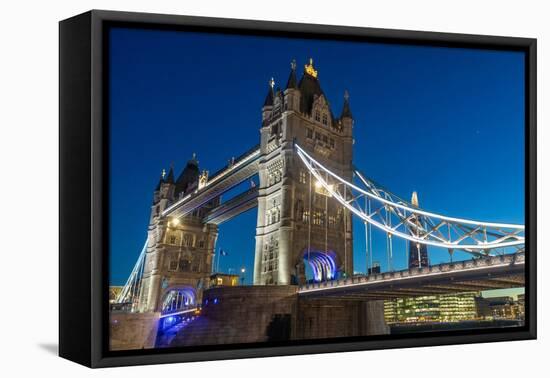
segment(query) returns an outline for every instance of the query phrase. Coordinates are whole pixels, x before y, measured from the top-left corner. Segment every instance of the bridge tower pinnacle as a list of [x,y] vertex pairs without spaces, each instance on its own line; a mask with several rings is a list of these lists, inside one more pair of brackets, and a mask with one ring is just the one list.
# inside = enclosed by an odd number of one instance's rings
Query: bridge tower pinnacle
[[[277,284],[281,285],[302,283],[309,279],[331,279],[341,275],[353,273],[352,232],[351,214],[345,210],[327,193],[318,186],[294,151],[294,142],[299,144],[333,171],[348,179],[352,177],[352,130],[353,120],[349,106],[349,96],[345,100],[341,118],[334,117],[327,98],[322,89],[318,76],[319,72],[311,59],[305,66],[299,83],[296,74],[296,61],[292,62],[286,88],[274,90],[272,85],[262,108],[262,121],[260,147],[258,210],[254,273],[254,284],[264,285]],[[324,268],[317,269],[320,265],[326,264]]]

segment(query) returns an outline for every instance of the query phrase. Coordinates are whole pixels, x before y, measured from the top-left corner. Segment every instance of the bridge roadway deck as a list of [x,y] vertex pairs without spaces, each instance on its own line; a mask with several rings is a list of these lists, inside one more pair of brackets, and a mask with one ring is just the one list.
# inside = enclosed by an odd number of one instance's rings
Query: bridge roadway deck
[[259,145],[251,149],[236,159],[232,164],[228,165],[213,175],[204,187],[191,194],[190,194],[171,205],[161,214],[165,216],[182,217],[217,197],[258,173],[260,154]]
[[302,297],[312,298],[333,297],[346,299],[388,299],[415,296],[447,294],[517,287],[523,287],[525,283],[525,253],[513,254],[459,262],[441,264],[423,268],[416,268],[407,270],[362,276],[357,275],[349,278],[300,286],[297,293]]

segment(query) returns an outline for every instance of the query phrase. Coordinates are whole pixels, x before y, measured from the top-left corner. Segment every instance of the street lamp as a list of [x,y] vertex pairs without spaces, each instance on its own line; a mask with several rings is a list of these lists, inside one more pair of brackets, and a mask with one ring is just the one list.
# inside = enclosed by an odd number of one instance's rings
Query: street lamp
[[241,286],[245,284],[244,283],[245,275],[244,275],[246,270],[245,269],[243,266],[241,269]]

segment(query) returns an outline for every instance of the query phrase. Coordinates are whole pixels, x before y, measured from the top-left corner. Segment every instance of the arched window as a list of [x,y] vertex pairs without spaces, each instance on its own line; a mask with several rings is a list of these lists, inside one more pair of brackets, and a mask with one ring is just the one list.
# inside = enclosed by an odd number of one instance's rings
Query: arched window
[[184,234],[183,239],[183,245],[186,247],[192,247],[193,245],[193,236],[190,234]]

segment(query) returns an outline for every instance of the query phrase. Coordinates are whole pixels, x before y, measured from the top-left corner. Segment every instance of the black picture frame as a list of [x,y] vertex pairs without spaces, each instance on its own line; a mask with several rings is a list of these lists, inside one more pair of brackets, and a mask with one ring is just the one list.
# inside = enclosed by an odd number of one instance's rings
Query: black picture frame
[[[93,10],[60,22],[59,81],[60,172],[59,277],[59,356],[90,367],[102,367],[288,355],[487,342],[536,339],[536,62],[536,39],[335,26],[122,12]],[[341,40],[370,41],[389,43],[525,51],[525,63],[525,165],[526,275],[526,326],[510,329],[495,329],[418,334],[348,339],[344,342],[336,340],[307,341],[296,343],[250,344],[180,349],[144,350],[116,352],[108,351],[108,204],[108,101],[106,60],[108,45],[106,30],[113,25],[154,29],[183,30]]]

